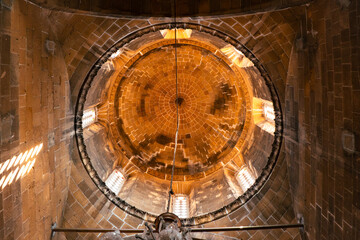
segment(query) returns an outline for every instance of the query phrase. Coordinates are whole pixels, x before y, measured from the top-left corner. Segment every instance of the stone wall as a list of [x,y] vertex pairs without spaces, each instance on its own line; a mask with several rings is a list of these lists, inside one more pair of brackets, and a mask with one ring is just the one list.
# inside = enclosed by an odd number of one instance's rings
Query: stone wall
[[359,122],[360,118],[359,39],[359,13],[360,5],[358,1],[318,1],[307,8],[307,17],[302,20],[302,34],[298,36],[292,51],[286,90],[285,122],[286,156],[289,168],[291,188],[293,192],[296,212],[304,215],[307,237],[311,239],[360,239],[360,231],[359,204],[360,200],[359,189],[359,165],[360,135]]
[[[1,132],[0,163],[2,167],[8,160],[18,156],[36,146],[42,143],[42,148],[36,158],[23,158],[23,165],[15,163],[1,174],[0,178],[12,176],[13,180],[7,182],[3,181],[0,190],[0,239],[49,239],[51,230],[51,224],[55,222],[61,224],[63,211],[67,193],[68,179],[70,174],[69,153],[70,138],[66,136],[71,133],[73,126],[72,114],[69,110],[69,84],[65,66],[63,53],[48,18],[51,12],[34,6],[23,1],[1,1],[0,9],[1,23],[0,31],[1,37],[1,56],[0,60],[1,92],[0,96]],[[33,166],[29,165],[28,172],[20,175],[21,170],[31,159],[35,161]]]

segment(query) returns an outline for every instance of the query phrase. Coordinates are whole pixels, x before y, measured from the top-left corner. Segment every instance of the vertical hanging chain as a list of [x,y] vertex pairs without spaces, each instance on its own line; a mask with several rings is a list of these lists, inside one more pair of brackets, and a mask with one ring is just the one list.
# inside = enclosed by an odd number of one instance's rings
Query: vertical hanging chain
[[179,127],[179,111],[178,107],[179,103],[178,96],[178,70],[177,51],[177,31],[176,12],[176,0],[174,0],[174,13],[175,33],[175,43],[174,47],[175,53],[175,70],[176,90],[176,96],[175,100],[176,110],[176,127],[175,140],[175,144],[173,158],[172,168],[170,186],[168,198],[167,213],[170,209],[171,197],[174,194],[173,189],[173,181],[175,165],[175,161],[177,148],[178,137]]

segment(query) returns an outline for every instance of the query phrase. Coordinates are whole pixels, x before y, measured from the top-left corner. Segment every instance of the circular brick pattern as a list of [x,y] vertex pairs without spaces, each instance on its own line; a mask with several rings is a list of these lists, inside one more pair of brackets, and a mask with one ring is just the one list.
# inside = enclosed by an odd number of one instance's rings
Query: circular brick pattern
[[[266,165],[262,170],[255,183],[243,194],[234,200],[223,202],[222,207],[212,207],[204,214],[195,215],[191,218],[182,220],[185,225],[194,225],[201,224],[218,219],[240,207],[258,192],[268,179],[275,165],[282,142],[282,119],[278,96],[275,88],[263,66],[259,62],[253,54],[236,40],[223,33],[209,27],[191,23],[178,23],[177,27],[198,31],[202,34],[218,38],[242,52],[255,65],[257,76],[263,87],[267,88],[274,106],[275,118],[275,132],[273,137],[267,138],[266,143],[270,147],[271,151],[267,158]],[[109,200],[128,213],[148,221],[153,221],[156,216],[153,210],[144,211],[141,205],[131,206],[129,198],[125,201],[113,193],[104,183],[97,172],[98,163],[94,163],[95,159],[90,159],[84,139],[82,126],[82,117],[87,95],[102,65],[118,50],[135,39],[142,37],[149,33],[153,33],[162,29],[174,28],[172,24],[158,24],[137,31],[125,37],[108,50],[95,64],[81,88],[76,108],[76,117],[75,122],[76,138],[81,159],[90,176],[102,192],[107,196]],[[110,101],[105,104],[107,119],[105,119],[111,137],[110,141],[115,141],[115,148],[126,154],[121,156],[121,165],[131,171],[136,165],[144,177],[147,173],[157,177],[164,178],[157,169],[144,166],[136,155],[140,155],[133,147],[133,141],[128,137],[123,138],[133,131],[125,132],[123,119],[119,118],[121,114],[121,99],[124,76],[127,78],[131,76],[126,74],[136,62],[146,59],[146,53],[150,54],[153,49],[170,48],[173,40],[164,45],[165,40],[160,43],[156,43],[136,53],[124,66],[113,83],[108,94]],[[229,160],[228,169],[234,168],[235,172],[242,162],[233,162],[237,156],[235,151],[228,152],[223,149],[216,158],[222,160],[214,162],[213,166],[199,174],[184,173],[195,178],[180,178],[176,175],[174,181],[191,181],[206,174],[206,181],[210,181],[215,171],[225,168],[224,163]],[[242,91],[244,99],[242,99],[243,106],[246,111],[245,117],[239,116],[238,119],[246,119],[239,140],[227,144],[231,146],[241,146],[245,143],[261,148],[263,144],[260,139],[253,142],[243,138],[254,134],[253,127],[246,124],[252,121],[251,114],[247,114],[251,108],[252,90],[248,92],[247,88],[239,87]],[[179,44],[185,44],[194,45],[210,51],[215,57],[222,58],[218,50],[213,51],[208,44],[190,44],[188,40],[179,40]],[[171,97],[166,101],[169,105],[179,103],[180,108],[185,106],[189,97],[184,94],[181,98]],[[238,78],[238,84],[243,85],[244,81],[236,71],[236,67],[234,71]],[[227,59],[221,59],[231,67],[231,61]],[[158,181],[165,186],[168,181]],[[132,112],[133,116],[142,112],[141,107],[137,114]],[[220,188],[228,188],[228,185],[221,185]],[[138,196],[133,202],[141,200]],[[144,100],[144,109],[148,111]],[[153,194],[150,187],[148,194]],[[163,190],[162,187],[154,190]],[[164,179],[169,179],[167,174]],[[152,178],[155,183],[157,178]],[[206,200],[211,202],[213,198]]]
[[[243,92],[244,85],[239,84],[238,76],[224,61],[209,50],[190,44],[182,44],[177,46],[178,90],[179,135],[175,170],[175,175],[191,175],[206,171],[215,165],[227,160],[226,155],[238,144],[245,122],[246,104]],[[171,173],[171,168],[175,142],[176,122],[176,90],[174,45],[161,45],[151,50],[141,57],[118,76],[119,84],[114,95],[115,117],[113,121],[122,123],[117,125],[120,137],[117,141],[125,149],[129,149],[128,156],[146,172],[158,176]],[[163,44],[169,44],[166,40]],[[127,145],[131,144],[131,149]]]

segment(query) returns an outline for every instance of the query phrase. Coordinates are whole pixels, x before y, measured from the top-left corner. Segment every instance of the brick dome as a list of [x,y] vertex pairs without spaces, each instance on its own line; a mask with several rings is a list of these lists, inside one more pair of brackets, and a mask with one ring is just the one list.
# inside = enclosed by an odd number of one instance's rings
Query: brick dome
[[[263,107],[269,105],[273,112],[278,105],[274,101],[274,92],[256,60],[246,49],[229,43],[226,34],[223,38],[202,31],[194,26],[187,26],[194,29],[178,28],[180,39],[176,42],[178,83],[176,86],[175,42],[171,35],[171,30],[164,31],[162,27],[154,27],[118,42],[107,52],[90,73],[83,87],[79,100],[80,111],[95,107],[97,114],[96,123],[89,129],[83,129],[86,136],[85,140],[80,137],[78,142],[83,161],[93,179],[111,200],[118,201],[121,208],[125,208],[133,214],[150,220],[155,216],[165,211],[175,143],[176,121],[176,105],[179,112],[179,133],[175,164],[174,187],[175,193],[188,195],[194,203],[202,203],[191,210],[191,224],[201,223],[204,215],[209,216],[215,211],[231,204],[235,207],[250,198],[266,179],[271,170],[279,147],[274,122],[272,130],[259,130],[253,126],[259,122],[266,125]],[[103,184],[114,168],[120,169],[126,179],[121,191],[116,195]],[[254,179],[250,186],[259,178],[251,190],[241,189],[238,172],[245,167],[249,169]],[[207,190],[216,190],[219,194],[210,198],[206,195]],[[152,196],[150,205],[146,206],[139,200]],[[106,152],[100,153],[97,146],[106,146]],[[178,97],[175,96],[178,87]]]
[[166,40],[150,46],[142,53],[143,55],[127,66],[119,73],[113,87],[110,91],[114,91],[109,100],[114,106],[114,110],[108,117],[108,121],[113,122],[113,135],[124,150],[130,161],[139,167],[142,171],[157,177],[163,178],[168,177],[171,173],[176,127],[176,104],[178,104],[180,122],[175,176],[177,180],[193,179],[195,176],[204,177],[207,171],[213,168],[220,168],[221,164],[225,164],[232,158],[236,157],[237,152],[231,153],[235,147],[241,148],[240,140],[245,122],[246,108],[246,100],[243,93],[247,91],[245,84],[241,84],[236,73],[225,60],[211,52],[217,49],[206,49],[201,47],[198,42],[190,41],[181,41],[177,48],[178,62],[178,97],[176,100],[175,60],[173,40]]

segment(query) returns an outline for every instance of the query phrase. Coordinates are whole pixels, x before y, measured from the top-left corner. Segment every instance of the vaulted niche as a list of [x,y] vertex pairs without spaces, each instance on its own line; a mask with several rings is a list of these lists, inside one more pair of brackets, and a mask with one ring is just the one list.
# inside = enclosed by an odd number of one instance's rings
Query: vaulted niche
[[[185,225],[194,225],[211,221],[221,217],[239,207],[251,198],[265,183],[276,161],[282,138],[282,120],[278,97],[272,83],[264,69],[253,54],[231,37],[209,28],[195,24],[179,23],[177,27],[177,61],[175,65],[175,28],[169,24],[156,25],[134,32],[118,42],[99,59],[84,81],[78,101],[76,116],[76,133],[78,146],[82,161],[89,174],[102,192],[113,202],[128,213],[150,221],[154,220],[156,216],[166,211],[167,195],[170,180],[176,128],[176,104],[178,104],[180,121],[178,144],[175,163],[173,211],[180,211]],[[89,114],[88,108],[93,112],[91,124],[83,124],[84,115]],[[114,173],[121,173],[120,181],[111,181],[111,185],[119,182],[120,187],[110,185],[110,180],[114,177]],[[178,97],[176,98],[175,70],[177,65],[178,73]]]

